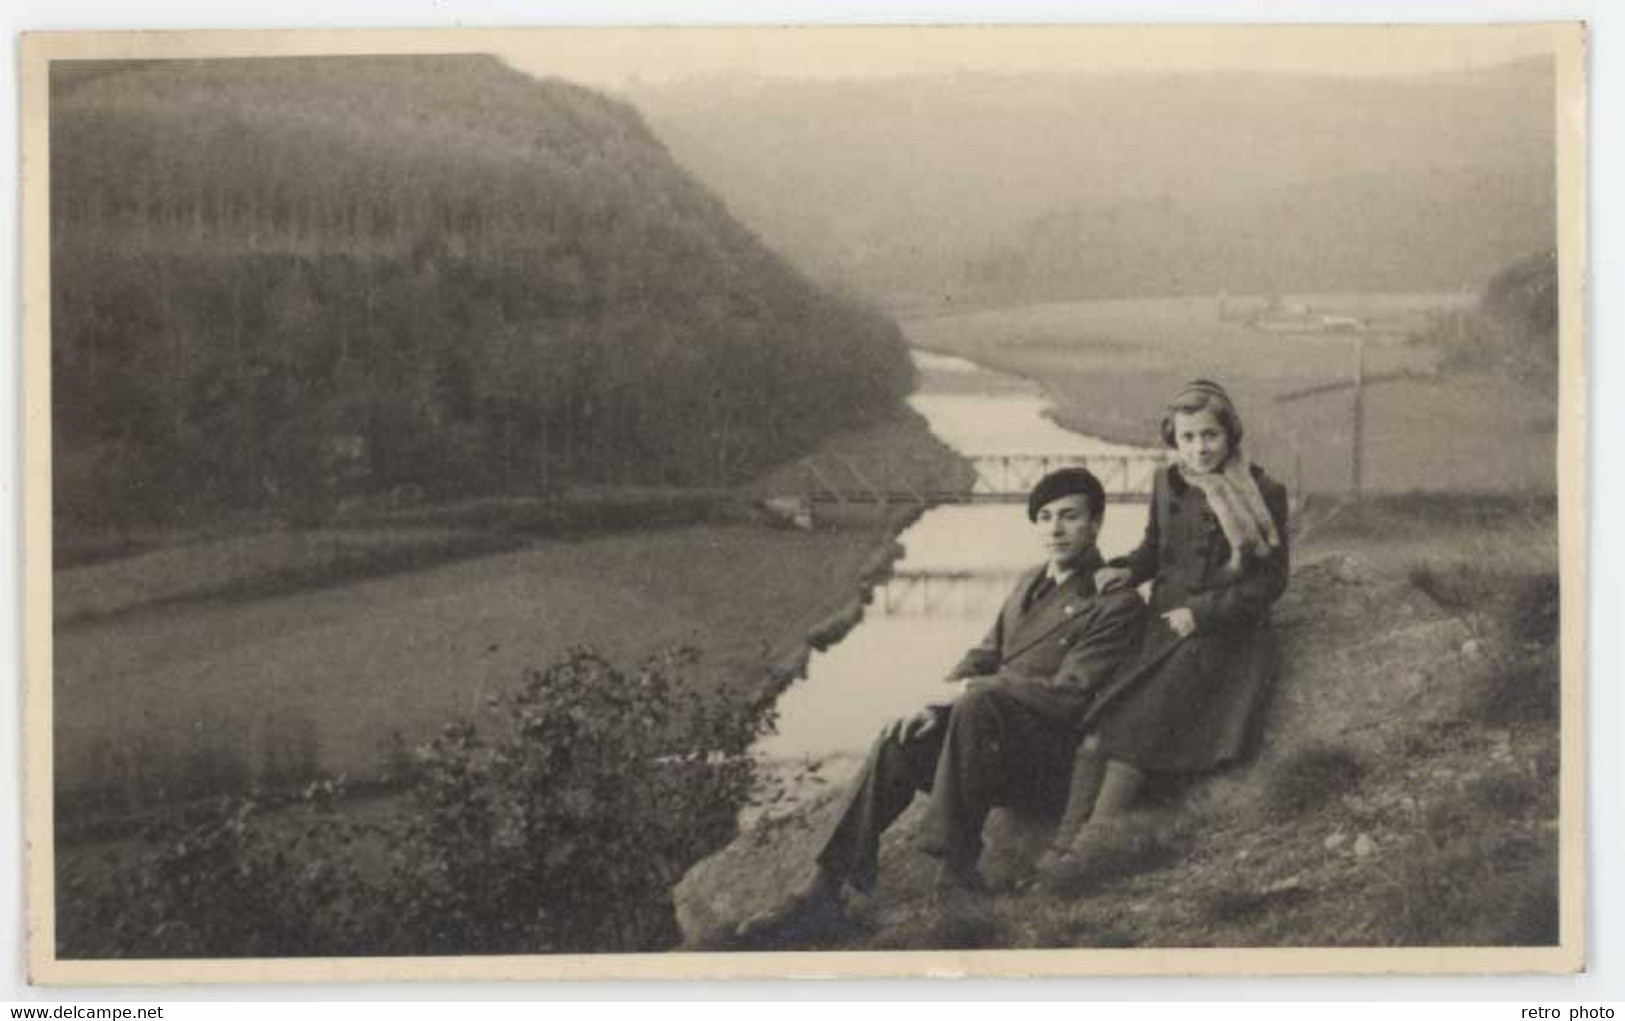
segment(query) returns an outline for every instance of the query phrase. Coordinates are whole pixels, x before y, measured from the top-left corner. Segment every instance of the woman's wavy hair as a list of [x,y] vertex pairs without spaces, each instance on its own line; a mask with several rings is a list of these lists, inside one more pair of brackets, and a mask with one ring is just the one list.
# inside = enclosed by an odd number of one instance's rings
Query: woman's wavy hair
[[1244,434],[1242,422],[1231,398],[1220,384],[1206,379],[1194,379],[1182,387],[1168,404],[1160,426],[1161,437],[1166,447],[1172,449],[1178,447],[1174,429],[1174,417],[1180,413],[1192,414],[1205,409],[1213,410],[1221,426],[1225,429],[1231,451],[1238,450]]

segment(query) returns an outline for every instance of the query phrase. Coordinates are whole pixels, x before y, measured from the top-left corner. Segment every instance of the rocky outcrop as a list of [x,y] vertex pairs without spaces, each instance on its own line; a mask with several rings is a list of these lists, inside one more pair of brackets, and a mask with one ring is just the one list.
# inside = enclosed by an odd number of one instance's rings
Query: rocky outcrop
[[[812,875],[814,857],[837,822],[845,792],[837,789],[784,815],[762,820],[723,850],[692,867],[672,892],[677,919],[687,949],[772,949],[741,944],[734,935],[741,921],[773,906]],[[926,802],[921,797],[884,835],[881,856],[882,886],[858,912],[883,910],[933,898],[938,878],[937,862],[916,849]],[[991,887],[998,889],[1027,873],[1051,833],[1047,827],[1002,810],[994,813],[988,824],[982,870]]]

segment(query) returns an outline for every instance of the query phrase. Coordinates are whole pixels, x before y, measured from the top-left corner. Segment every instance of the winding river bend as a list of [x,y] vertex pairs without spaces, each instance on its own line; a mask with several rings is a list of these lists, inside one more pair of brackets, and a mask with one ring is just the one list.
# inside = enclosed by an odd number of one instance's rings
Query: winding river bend
[[[840,643],[812,655],[806,676],[780,695],[778,731],[758,744],[757,754],[770,771],[792,785],[839,783],[856,771],[876,731],[888,721],[932,701],[946,701],[956,692],[942,679],[966,649],[985,633],[1017,574],[1043,557],[1020,504],[941,505],[928,511],[899,537],[906,552],[894,565],[891,580],[877,589],[862,621]],[[993,488],[1009,481],[990,477],[1005,457],[1143,457],[1148,450],[1116,444],[1064,430],[1045,414],[1049,404],[1039,388],[1024,379],[990,371],[962,358],[915,351],[922,386],[910,400],[938,438],[969,459],[986,466],[977,486]],[[1145,504],[1113,501],[1107,508],[1098,545],[1107,557],[1132,549],[1144,529]],[[1150,467],[1138,466],[1118,489],[1143,493],[1149,490]]]

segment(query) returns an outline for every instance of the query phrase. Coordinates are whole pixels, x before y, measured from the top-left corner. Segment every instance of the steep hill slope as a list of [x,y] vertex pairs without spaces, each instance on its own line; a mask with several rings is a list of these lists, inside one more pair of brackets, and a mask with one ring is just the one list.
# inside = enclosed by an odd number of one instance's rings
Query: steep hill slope
[[122,524],[247,507],[312,507],[347,493],[400,489],[438,493],[545,490],[581,480],[725,485],[802,451],[827,432],[890,413],[912,377],[894,325],[816,289],[732,218],[719,200],[679,169],[633,108],[581,87],[529,78],[492,58],[456,56],[189,61],[55,65],[51,93],[52,314],[58,521]]
[[1154,791],[1124,817],[1086,827],[1069,863],[1029,887],[1012,885],[1046,833],[995,812],[982,868],[996,892],[978,898],[936,890],[936,861],[917,850],[924,797],[886,835],[876,892],[848,902],[849,922],[783,933],[772,947],[742,947],[731,938],[736,925],[803,882],[840,811],[838,791],[779,812],[691,870],[673,891],[678,919],[690,946],[739,949],[923,949],[1361,946],[1535,946],[1558,941],[1558,683],[1556,550],[1550,511],[1534,504],[1394,499],[1319,517],[1299,534],[1292,582],[1274,614],[1284,662],[1258,757],[1219,776]]

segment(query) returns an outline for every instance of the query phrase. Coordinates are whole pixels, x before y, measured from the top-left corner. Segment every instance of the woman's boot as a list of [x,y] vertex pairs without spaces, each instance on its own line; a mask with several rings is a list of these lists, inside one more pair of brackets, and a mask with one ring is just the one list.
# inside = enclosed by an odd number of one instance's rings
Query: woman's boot
[[1065,853],[1079,830],[1089,819],[1094,810],[1106,769],[1106,761],[1098,754],[1098,742],[1091,734],[1076,750],[1073,762],[1066,807],[1051,844],[1054,853]]
[[1145,774],[1137,768],[1123,761],[1114,759],[1107,762],[1090,818],[1091,821],[1121,815],[1129,809],[1138,796],[1145,783]]
[[[1111,820],[1127,812],[1143,787],[1145,776],[1139,769],[1119,760],[1105,760],[1100,773],[1098,788],[1086,824],[1065,835],[1066,843],[1061,843],[1062,832],[1057,834],[1057,842],[1039,865],[1040,879],[1053,892],[1069,896],[1079,895],[1093,885],[1091,875],[1094,865],[1091,847],[1097,838],[1105,836]],[[1074,780],[1079,769],[1075,761]]]

